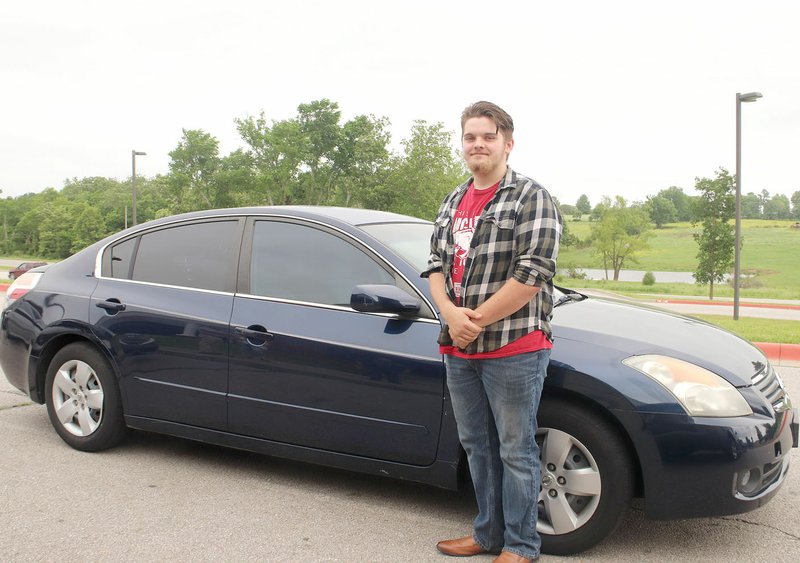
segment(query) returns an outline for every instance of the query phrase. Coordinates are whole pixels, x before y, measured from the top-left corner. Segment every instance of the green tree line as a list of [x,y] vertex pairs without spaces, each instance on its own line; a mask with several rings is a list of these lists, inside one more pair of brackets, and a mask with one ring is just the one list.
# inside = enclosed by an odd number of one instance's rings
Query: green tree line
[[[220,154],[218,139],[201,129],[186,129],[170,156],[169,173],[151,178],[137,176],[137,219],[141,222],[178,213],[211,208],[264,205],[331,205],[379,209],[432,219],[442,198],[467,175],[461,157],[451,144],[452,134],[440,123],[414,122],[408,137],[401,141],[399,152],[390,149],[389,119],[362,114],[344,122],[337,103],[324,99],[298,105],[296,116],[281,121],[270,120],[263,114],[233,120],[244,146],[227,155]],[[131,181],[99,177],[69,179],[60,191],[50,187],[39,193],[0,199],[3,227],[0,243],[3,254],[61,259],[126,226],[131,215]],[[623,267],[636,262],[636,255],[647,248],[648,231],[676,221],[691,221],[711,230],[715,212],[698,208],[708,207],[707,186],[721,184],[719,189],[730,197],[733,184],[729,174],[722,169],[712,185],[698,177],[695,187],[703,196],[688,196],[681,187],[669,187],[630,205],[623,199],[604,196],[594,207],[585,193],[573,205],[559,203],[563,216],[594,221],[590,240],[580,241],[570,234],[566,222],[562,245],[590,244],[616,278]],[[800,219],[800,190],[789,198],[762,190],[760,194],[749,193],[742,198],[742,213],[744,218]],[[717,261],[702,278],[716,280],[725,269],[729,253],[715,253]],[[716,233],[705,245],[731,245]],[[719,218],[725,230],[730,217]]]
[[[170,156],[169,173],[151,178],[136,176],[137,220],[141,222],[188,211],[224,207],[270,205],[329,205],[372,208],[432,219],[443,197],[467,175],[461,159],[452,146],[452,134],[440,123],[414,122],[408,137],[402,140],[400,152],[390,150],[389,120],[361,114],[343,123],[338,103],[323,99],[299,105],[295,117],[278,121],[268,120],[264,114],[234,120],[244,146],[227,155],[220,154],[218,139],[200,129],[186,129]],[[131,181],[99,177],[69,179],[61,190],[50,188],[38,193],[0,200],[3,225],[2,250],[5,255],[15,254],[61,259],[110,234],[122,230],[131,219]]]

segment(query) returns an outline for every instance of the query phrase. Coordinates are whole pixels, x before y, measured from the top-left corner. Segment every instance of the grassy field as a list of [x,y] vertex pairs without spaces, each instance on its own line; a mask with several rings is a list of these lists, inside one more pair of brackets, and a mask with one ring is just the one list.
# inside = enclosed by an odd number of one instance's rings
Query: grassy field
[[795,321],[755,318],[741,318],[735,322],[731,317],[715,315],[690,315],[724,328],[741,336],[752,342],[766,342],[790,344],[800,344],[800,321]]
[[[754,288],[745,284],[741,289],[741,297],[791,299],[800,299],[800,229],[789,228],[795,221],[743,220],[742,225],[742,246],[741,264],[742,272],[755,274]],[[654,235],[649,242],[650,248],[638,257],[638,262],[626,264],[625,268],[649,271],[684,271],[693,272],[696,266],[697,245],[691,235],[700,229],[688,223],[675,223],[653,231]],[[658,284],[646,287],[642,283],[594,282],[579,280],[583,287],[601,287],[611,291],[659,293],[685,295],[708,295],[708,287],[691,284]],[[562,248],[559,257],[559,268],[602,268],[601,257],[593,253],[591,248]],[[570,232],[582,240],[588,240],[592,223],[585,221],[569,221]],[[732,296],[732,287],[723,285],[715,287],[715,296]]]

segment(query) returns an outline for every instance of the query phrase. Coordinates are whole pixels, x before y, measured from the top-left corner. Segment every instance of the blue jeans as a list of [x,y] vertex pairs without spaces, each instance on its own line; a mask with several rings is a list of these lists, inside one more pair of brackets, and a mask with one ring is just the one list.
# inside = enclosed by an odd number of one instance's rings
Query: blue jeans
[[469,360],[452,356],[445,356],[448,384],[460,440],[467,454],[479,512],[473,523],[475,541],[487,551],[505,550],[527,558],[534,558],[540,554],[541,540],[537,532],[538,498],[541,483],[540,453],[535,438],[537,426],[536,416],[551,350],[545,350],[497,359]]

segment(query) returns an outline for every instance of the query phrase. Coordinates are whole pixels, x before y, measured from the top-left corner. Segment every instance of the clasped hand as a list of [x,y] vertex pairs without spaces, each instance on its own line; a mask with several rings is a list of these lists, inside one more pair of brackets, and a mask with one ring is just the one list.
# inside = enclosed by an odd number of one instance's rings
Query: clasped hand
[[474,310],[464,307],[454,307],[449,313],[446,318],[449,333],[455,345],[459,348],[464,348],[476,339],[484,328],[475,322],[481,319],[482,315]]

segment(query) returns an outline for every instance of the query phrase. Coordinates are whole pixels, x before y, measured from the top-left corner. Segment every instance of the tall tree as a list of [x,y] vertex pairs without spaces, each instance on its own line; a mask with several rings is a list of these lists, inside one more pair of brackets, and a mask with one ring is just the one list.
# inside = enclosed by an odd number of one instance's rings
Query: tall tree
[[336,103],[323,99],[298,106],[298,114],[295,118],[268,123],[263,113],[257,118],[250,117],[236,120],[238,131],[248,147],[244,154],[251,158],[254,173],[253,186],[263,194],[261,202],[271,204],[286,204],[293,203],[359,206],[369,199],[385,174],[389,157],[388,144],[390,139],[388,119],[360,115],[340,126],[341,113]]
[[770,199],[770,195],[769,193],[766,189],[762,189],[760,193],[758,195],[761,207],[762,213],[762,215],[765,208],[767,203]]
[[607,196],[603,196],[600,202],[593,207],[589,219],[591,221],[599,221],[602,217],[605,212],[611,205],[611,199]]
[[762,217],[761,201],[759,197],[751,191],[741,197],[741,214],[742,218],[751,219],[758,219]]
[[235,120],[239,134],[248,146],[246,153],[251,159],[255,174],[253,187],[255,191],[249,195],[250,203],[257,204],[279,205],[296,203],[299,196],[298,189],[300,168],[303,161],[305,150],[304,138],[301,132],[300,125],[296,119],[277,121],[268,124],[263,111],[258,118],[249,117]]
[[403,154],[393,159],[385,191],[381,194],[384,204],[389,210],[427,219],[433,219],[440,204],[447,193],[466,178],[466,171],[461,158],[453,148],[451,142],[453,134],[445,129],[442,123],[429,124],[423,120],[418,120],[413,123],[410,137],[401,142],[404,150]]
[[659,191],[657,195],[665,198],[672,202],[675,208],[676,218],[677,221],[689,221],[692,219],[691,198],[679,187],[673,186]]
[[586,194],[582,194],[578,199],[575,206],[582,214],[587,214],[591,212],[592,208],[588,197]]
[[10,239],[10,243],[13,249],[24,255],[33,256],[38,255],[39,233],[40,222],[38,209],[32,209],[25,212],[15,224]]
[[71,244],[69,249],[69,253],[75,253],[101,239],[107,234],[106,227],[99,209],[83,202],[82,204],[74,204],[71,212],[75,220],[69,233]]
[[216,205],[228,207],[253,205],[260,202],[254,202],[250,199],[257,190],[252,160],[249,155],[242,148],[237,150],[220,159],[220,165],[215,175],[215,181],[218,191],[216,199]]
[[327,99],[322,99],[298,106],[298,122],[303,141],[302,161],[308,169],[300,176],[306,202],[317,205],[330,204],[334,197],[333,190],[341,171],[341,162],[336,160],[336,153],[340,145],[343,133],[339,123],[341,115],[338,104]]
[[652,236],[650,218],[644,206],[634,206],[628,207],[624,199],[618,196],[612,204],[606,197],[601,204],[604,208],[599,219],[591,228],[591,239],[594,251],[602,256],[606,273],[610,267],[613,271],[613,280],[618,281],[620,272],[626,264],[637,262],[637,253],[648,248],[648,239]]
[[221,195],[215,177],[221,165],[218,149],[219,142],[215,137],[201,130],[191,130],[183,129],[183,136],[178,146],[168,154],[172,158],[169,165],[171,174],[171,185],[173,190],[174,206],[177,212],[219,207]]
[[790,201],[788,197],[782,194],[776,194],[768,200],[764,207],[764,219],[789,219],[791,216],[790,205]]
[[792,218],[800,220],[800,190],[793,193],[790,199],[792,206]]
[[665,224],[674,222],[677,218],[677,210],[671,199],[661,195],[656,195],[647,199],[646,207],[651,219],[655,224],[657,229],[662,228]]
[[709,284],[709,298],[714,299],[714,284],[722,281],[733,265],[735,244],[734,227],[731,223],[735,214],[734,178],[724,168],[720,168],[714,179],[696,178],[695,189],[702,194],[695,205],[693,225],[702,224],[702,231],[693,235],[699,247],[697,256],[698,262],[694,277],[698,284]]
[[77,218],[73,211],[75,206],[63,198],[53,202],[49,202],[42,206],[38,213],[41,224],[39,228],[39,238],[38,255],[63,259],[69,256],[72,252],[72,239],[70,235],[71,227]]
[[363,206],[381,186],[385,180],[389,158],[388,144],[390,140],[389,123],[387,119],[361,115],[345,123],[334,160],[341,173],[337,186],[335,203],[349,207],[354,206]]

